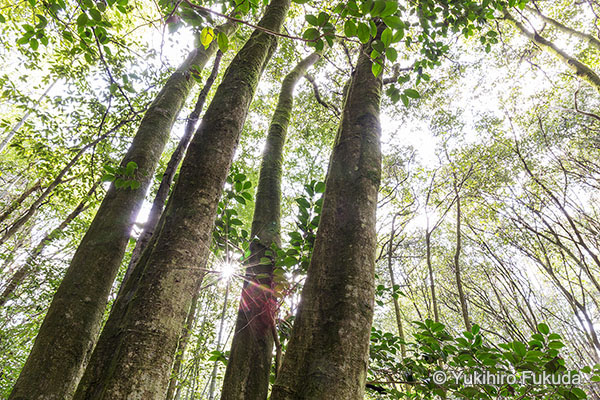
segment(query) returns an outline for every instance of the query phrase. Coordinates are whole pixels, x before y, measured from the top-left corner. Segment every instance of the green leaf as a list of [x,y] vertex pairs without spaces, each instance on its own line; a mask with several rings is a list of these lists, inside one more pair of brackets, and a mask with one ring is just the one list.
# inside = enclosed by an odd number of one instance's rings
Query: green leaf
[[305,16],[305,20],[311,25],[315,26],[319,26],[318,18],[313,15],[308,14],[308,15]]
[[375,17],[379,17],[386,7],[386,2],[383,0],[376,0],[374,3],[373,7],[370,12],[371,16]]
[[564,347],[564,345],[562,342],[558,341],[551,341],[548,345],[549,348],[552,349],[560,349]]
[[235,195],[237,196],[234,196],[235,200],[241,204],[245,205],[246,203],[246,202],[245,198],[239,195]]
[[537,325],[537,327],[538,331],[543,334],[546,335],[549,333],[549,329],[548,325],[544,323],[541,323]]
[[369,41],[370,37],[370,30],[369,26],[362,22],[358,24],[357,35],[361,43],[365,44]]
[[303,35],[303,38],[309,40],[316,40],[320,35],[319,31],[317,29],[313,28],[310,28],[306,30]]
[[222,32],[219,32],[217,36],[217,41],[219,49],[224,53],[228,50],[229,40],[227,36],[227,35]]
[[131,161],[127,163],[126,168],[126,175],[132,175],[134,172],[138,167],[137,163],[133,161]]
[[390,45],[392,41],[392,31],[390,28],[386,28],[382,33],[381,37],[381,41],[386,47]]
[[325,191],[325,183],[323,182],[319,182],[315,185],[315,189],[314,189],[316,193],[324,193]]
[[200,36],[200,40],[202,45],[203,45],[206,50],[213,40],[215,36],[214,31],[211,27],[206,27],[202,29]]
[[347,20],[344,25],[344,34],[348,37],[353,37],[357,35],[357,27],[353,20]]
[[330,15],[324,12],[320,12],[318,18],[317,25],[319,26],[323,26],[329,21]]
[[76,23],[78,26],[79,27],[85,27],[89,20],[87,14],[83,13],[81,14],[80,14],[76,21]]
[[101,21],[102,19],[101,13],[98,10],[94,9],[90,9],[89,12],[92,17],[95,21]]
[[305,209],[309,209],[310,207],[310,203],[304,198],[297,198],[296,201],[301,207]]
[[395,16],[390,16],[383,18],[384,23],[389,27],[395,30],[402,29],[404,28],[404,23],[399,17]]
[[409,100],[407,96],[403,93],[400,96],[400,98],[405,106],[408,106],[409,104]]
[[395,49],[390,47],[386,49],[386,57],[389,61],[393,63],[394,62],[397,60],[398,53],[397,52]]
[[512,345],[513,349],[517,355],[521,356],[519,357],[524,357],[526,353],[526,348],[525,344],[522,343],[517,341],[514,341]]
[[380,75],[383,69],[383,67],[380,62],[374,62],[372,65],[372,72],[374,75],[376,77]]
[[289,267],[297,264],[297,262],[298,262],[296,258],[289,256],[287,256],[283,261],[283,265],[287,267]]
[[413,89],[405,89],[404,92],[405,95],[411,98],[416,99],[420,98],[420,96],[419,92]]
[[397,1],[386,1],[385,3],[385,7],[384,9],[380,14],[381,17],[385,17],[389,16],[393,14],[397,11],[398,7],[398,5]]

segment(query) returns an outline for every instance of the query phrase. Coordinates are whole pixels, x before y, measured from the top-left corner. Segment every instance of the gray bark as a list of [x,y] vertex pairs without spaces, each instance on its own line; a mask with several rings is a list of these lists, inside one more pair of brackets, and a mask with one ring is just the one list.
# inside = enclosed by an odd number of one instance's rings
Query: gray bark
[[266,256],[265,252],[274,244],[280,245],[280,225],[281,179],[284,147],[289,123],[292,113],[294,88],[309,67],[319,59],[319,54],[313,53],[302,61],[284,78],[280,92],[277,106],[271,121],[262,160],[256,196],[251,236],[256,239],[250,245],[251,257],[248,262],[230,355],[225,374],[221,396],[221,400],[261,400],[267,398],[272,361],[275,301],[271,290],[264,288],[272,288],[272,276],[274,264],[261,264],[260,259]]
[[371,73],[370,44],[362,48],[344,107],[343,115],[330,162],[320,222],[313,253],[292,333],[278,377],[272,391],[271,400],[294,399],[328,400],[332,399],[363,400],[369,355],[369,344],[374,304],[374,270],[376,245],[375,218],[381,170],[380,131],[379,113],[382,88],[382,81]]
[[171,76],[146,113],[129,149],[122,162],[123,167],[133,160],[138,166],[135,179],[141,184],[138,189],[117,189],[112,184],[86,234],[78,247],[64,278],[55,295],[37,336],[31,352],[9,398],[13,400],[58,399],[69,398],[73,393],[86,365],[98,334],[110,291],[123,257],[134,221],[138,213],[175,120],[195,82],[191,75],[192,69],[203,68],[211,55],[215,53],[217,46],[216,42],[207,49],[195,49],[180,68]]
[[[74,399],[163,399],[167,388],[179,336],[193,297],[205,273],[204,267],[208,256],[211,235],[217,207],[251,101],[261,75],[276,47],[276,36],[257,29],[232,61],[190,145],[180,171],[180,177],[169,200],[156,233],[140,260],[144,267],[138,275],[134,274],[127,281],[123,298],[111,314],[104,329],[82,382],[78,388]],[[280,30],[290,5],[290,0],[271,0],[259,25],[274,32]],[[134,293],[127,292],[129,286],[138,288]]]

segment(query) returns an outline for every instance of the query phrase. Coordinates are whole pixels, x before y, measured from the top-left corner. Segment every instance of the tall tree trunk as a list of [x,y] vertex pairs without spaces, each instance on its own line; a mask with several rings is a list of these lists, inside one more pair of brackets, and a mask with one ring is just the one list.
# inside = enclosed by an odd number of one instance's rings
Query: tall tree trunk
[[[216,351],[220,353],[226,314],[230,288],[230,282],[228,279],[226,286],[225,294],[223,304],[217,338],[216,347]],[[208,400],[214,400],[215,396],[216,384],[219,360],[215,360],[213,366],[210,377],[208,395]]]
[[142,253],[147,246],[158,225],[161,216],[177,170],[183,158],[195,131],[198,120],[209,92],[217,76],[222,55],[222,51],[218,51],[216,55],[211,73],[200,92],[197,98],[194,108],[188,117],[185,128],[184,134],[172,155],[166,167],[146,222],[134,249],[125,275],[121,287],[124,287],[124,283],[129,277],[140,258]]
[[[216,52],[217,44],[213,43],[208,49],[200,48],[194,50],[180,68],[171,76],[146,113],[127,153],[121,165],[125,166],[132,161],[137,163],[136,180],[141,184],[138,189],[117,189],[112,184],[77,250],[63,280],[56,293],[41,327],[31,352],[11,394],[10,399],[63,399],[71,396],[82,374],[98,334],[109,294],[127,245],[132,227],[170,133],[171,128],[189,93],[195,82],[191,75],[195,70],[203,68],[210,57]],[[222,27],[230,32],[233,28],[233,24]]]
[[504,18],[509,21],[520,31],[522,35],[526,37],[546,51],[553,54],[572,70],[573,70],[576,76],[588,83],[598,91],[600,92],[600,78],[590,67],[568,54],[564,51],[556,46],[553,42],[543,37],[536,32],[531,32],[520,22],[515,19],[506,9],[504,12]]
[[430,283],[430,288],[432,300],[432,305],[434,317],[434,322],[439,322],[439,315],[437,299],[435,287],[435,279],[432,262],[431,245],[431,239],[432,231],[427,230],[425,234],[426,256],[426,262],[428,270],[429,277]]
[[250,244],[251,257],[248,262],[230,355],[225,374],[221,396],[221,400],[262,400],[267,398],[273,348],[274,304],[271,288],[274,264],[261,264],[260,259],[266,257],[265,253],[273,243],[280,245],[280,221],[281,181],[284,145],[286,140],[287,130],[292,113],[294,88],[305,73],[320,57],[316,52],[303,59],[284,79],[280,92],[277,106],[271,121],[262,160],[256,197],[251,236],[254,240]]
[[15,290],[22,282],[29,273],[37,258],[48,245],[57,238],[62,232],[75,218],[89,207],[89,204],[86,205],[89,201],[90,196],[94,193],[101,181],[97,181],[90,189],[84,198],[70,214],[55,228],[43,237],[36,246],[32,249],[30,254],[24,263],[11,277],[6,284],[4,289],[0,295],[0,308],[8,301]]
[[[127,306],[120,309],[125,313],[111,313],[81,384],[78,388],[74,399],[122,399],[126,398],[155,399],[163,398],[167,387],[178,338],[193,296],[205,274],[204,266],[208,257],[210,241],[218,204],[250,104],[260,78],[276,47],[276,36],[257,29],[232,61],[191,143],[180,171],[180,176],[160,222],[158,230],[140,260],[144,268],[138,279],[134,274],[127,282],[124,291],[131,285],[138,287]],[[259,25],[268,30],[279,32],[290,5],[290,0],[271,0]]]
[[184,358],[186,349],[193,329],[195,324],[197,311],[197,305],[199,297],[197,292],[192,299],[192,303],[186,319],[185,325],[181,333],[178,345],[177,353],[175,359],[172,370],[171,378],[170,378],[165,399],[168,400],[173,400],[175,395]]
[[362,48],[346,100],[342,118],[330,162],[320,222],[312,257],[292,333],[278,377],[272,391],[271,400],[294,399],[333,399],[356,400],[363,398],[369,357],[369,343],[374,305],[374,270],[376,245],[375,218],[381,170],[380,131],[379,118],[382,80],[373,76],[370,44]]
[[543,14],[537,9],[526,5],[524,8],[540,17],[544,22],[548,23],[553,26],[558,30],[566,34],[574,36],[578,38],[599,50],[600,50],[600,41],[592,35],[580,31],[569,27],[561,23],[554,19]]
[[[394,272],[393,269],[393,242],[395,234],[395,220],[398,215],[396,213],[393,217],[389,243],[388,248],[388,270],[390,275],[390,279],[393,290],[396,285]],[[405,339],[403,325],[401,316],[399,303],[397,298],[394,294],[393,300],[395,315],[399,336],[403,342]],[[401,346],[401,352],[402,358],[406,358],[406,346],[402,341]]]
[[461,201],[457,186],[456,185],[456,176],[454,188],[456,195],[456,246],[454,258],[454,263],[455,275],[461,310],[466,330],[471,332],[471,325],[468,312],[468,307],[462,283],[460,264],[460,257],[462,244],[461,223]]

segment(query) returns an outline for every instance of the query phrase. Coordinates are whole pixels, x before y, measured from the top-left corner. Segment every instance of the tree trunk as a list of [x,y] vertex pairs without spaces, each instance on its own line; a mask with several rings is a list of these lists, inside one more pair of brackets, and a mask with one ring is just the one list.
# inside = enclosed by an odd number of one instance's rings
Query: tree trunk
[[536,32],[531,32],[525,28],[523,24],[515,19],[506,9],[504,12],[504,18],[509,21],[526,37],[543,49],[553,54],[558,58],[572,70],[573,70],[576,76],[588,83],[598,91],[600,92],[600,77],[589,67],[576,59],[557,47],[553,42],[544,38]]
[[89,198],[95,191],[100,182],[98,180],[92,187],[81,202],[77,206],[61,223],[61,224],[44,236],[34,248],[24,263],[11,277],[6,284],[4,289],[0,295],[0,308],[8,301],[15,290],[27,276],[34,265],[34,263],[37,258],[47,246],[59,236],[62,232],[77,216],[88,208],[89,204],[87,205]]
[[256,239],[250,245],[251,257],[248,262],[230,355],[225,374],[221,396],[221,400],[262,400],[267,398],[273,348],[273,334],[275,303],[271,289],[274,264],[261,264],[260,260],[273,243],[280,245],[280,221],[281,179],[284,147],[289,123],[292,113],[294,88],[305,73],[319,58],[318,53],[313,53],[303,60],[284,78],[280,92],[278,102],[269,128],[262,160],[256,197],[251,237]]
[[165,399],[168,400],[173,400],[176,392],[179,376],[185,355],[185,351],[189,342],[190,337],[196,321],[197,306],[199,295],[197,292],[192,299],[192,303],[186,319],[185,325],[181,333],[178,345],[177,353],[175,359],[172,370],[171,378],[170,378]]
[[569,27],[561,23],[554,19],[543,14],[538,10],[532,7],[526,5],[525,8],[530,12],[534,13],[541,18],[544,22],[548,23],[553,26],[558,30],[566,34],[574,36],[587,43],[592,46],[598,50],[600,50],[600,41],[592,35],[577,30]]
[[143,251],[147,246],[158,225],[161,216],[177,170],[183,158],[195,131],[197,122],[209,92],[217,76],[222,55],[221,51],[218,51],[216,55],[211,73],[200,92],[197,99],[193,110],[188,117],[183,137],[181,139],[171,157],[167,165],[165,170],[146,222],[134,249],[126,273],[123,278],[121,288],[124,288],[124,284],[131,274],[133,269],[139,260]]
[[374,271],[376,244],[375,218],[381,170],[380,131],[379,117],[382,81],[371,73],[370,45],[364,45],[360,54],[345,103],[342,119],[330,161],[321,217],[312,257],[292,333],[278,377],[272,391],[271,400],[294,399],[335,399],[354,400],[363,399],[369,356],[369,344],[374,305]]
[[[166,391],[178,339],[194,294],[203,278],[217,207],[251,101],[261,75],[276,47],[276,36],[257,29],[231,63],[191,143],[181,169],[179,178],[159,224],[159,228],[140,260],[144,268],[138,279],[135,274],[127,281],[125,291],[131,286],[139,288],[129,296],[124,296],[123,303],[131,302],[119,312],[111,314],[74,399],[163,399]],[[290,5],[290,0],[272,0],[259,25],[274,32],[280,30]]]
[[[225,294],[224,298],[219,327],[216,345],[216,351],[219,352],[221,351],[221,345],[225,321],[228,300],[230,288],[230,282],[228,279],[226,286]],[[219,360],[215,360],[213,366],[211,373],[209,384],[208,396],[208,400],[214,400],[215,396],[216,384]]]
[[461,210],[460,195],[455,183],[454,187],[456,195],[456,246],[454,258],[454,265],[457,288],[461,307],[461,310],[466,330],[471,332],[471,325],[468,312],[468,307],[463,288],[460,267],[460,259],[462,239],[461,234]]
[[434,317],[434,322],[439,322],[439,316],[437,299],[435,287],[435,282],[433,268],[432,264],[431,245],[431,237],[432,231],[428,230],[425,235],[426,255],[426,260],[428,271],[431,288],[432,305]]
[[[393,290],[396,286],[395,279],[395,275],[394,275],[392,258],[393,252],[393,242],[395,234],[395,227],[394,227],[397,214],[393,216],[389,243],[388,248],[388,270],[390,275],[390,279]],[[403,342],[405,339],[399,303],[397,298],[394,294],[393,300],[395,315],[396,320],[398,329],[399,336]],[[401,352],[402,358],[406,358],[406,346],[402,341],[401,346]]]
[[127,245],[132,227],[153,176],[154,171],[170,134],[171,128],[196,80],[191,77],[192,71],[203,67],[216,50],[217,44],[213,43],[207,50],[200,48],[193,51],[181,67],[171,76],[146,113],[127,153],[122,162],[123,167],[132,161],[137,163],[136,180],[141,184],[138,189],[117,188],[111,186],[87,232],[77,250],[63,280],[56,293],[40,329],[32,350],[11,394],[10,399],[63,399],[71,396],[84,369],[99,331],[109,294]]

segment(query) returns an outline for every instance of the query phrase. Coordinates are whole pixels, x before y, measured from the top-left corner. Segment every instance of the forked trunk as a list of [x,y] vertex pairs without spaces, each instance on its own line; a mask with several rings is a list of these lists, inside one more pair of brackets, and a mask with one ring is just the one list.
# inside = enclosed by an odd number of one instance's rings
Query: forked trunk
[[124,166],[133,161],[139,166],[134,177],[141,185],[136,189],[110,187],[74,256],[64,278],[55,295],[27,360],[9,398],[13,400],[20,399],[32,400],[41,399],[48,400],[69,398],[73,393],[82,374],[98,334],[110,291],[124,254],[133,224],[143,201],[154,172],[170,134],[171,128],[195,81],[191,76],[192,69],[202,68],[217,49],[216,43],[206,50],[202,48],[194,50],[180,68],[169,79],[145,115],[122,164]]
[[[275,49],[277,41],[274,35],[257,29],[230,64],[190,146],[181,168],[179,177],[155,235],[140,260],[144,272],[127,280],[125,291],[130,284],[138,288],[125,302],[124,313],[112,313],[103,331],[81,384],[74,399],[163,399],[167,388],[178,339],[194,295],[205,273],[204,268],[208,255],[211,235],[217,207],[251,101],[262,73]],[[290,0],[272,0],[259,24],[271,32],[280,30],[290,5]]]

